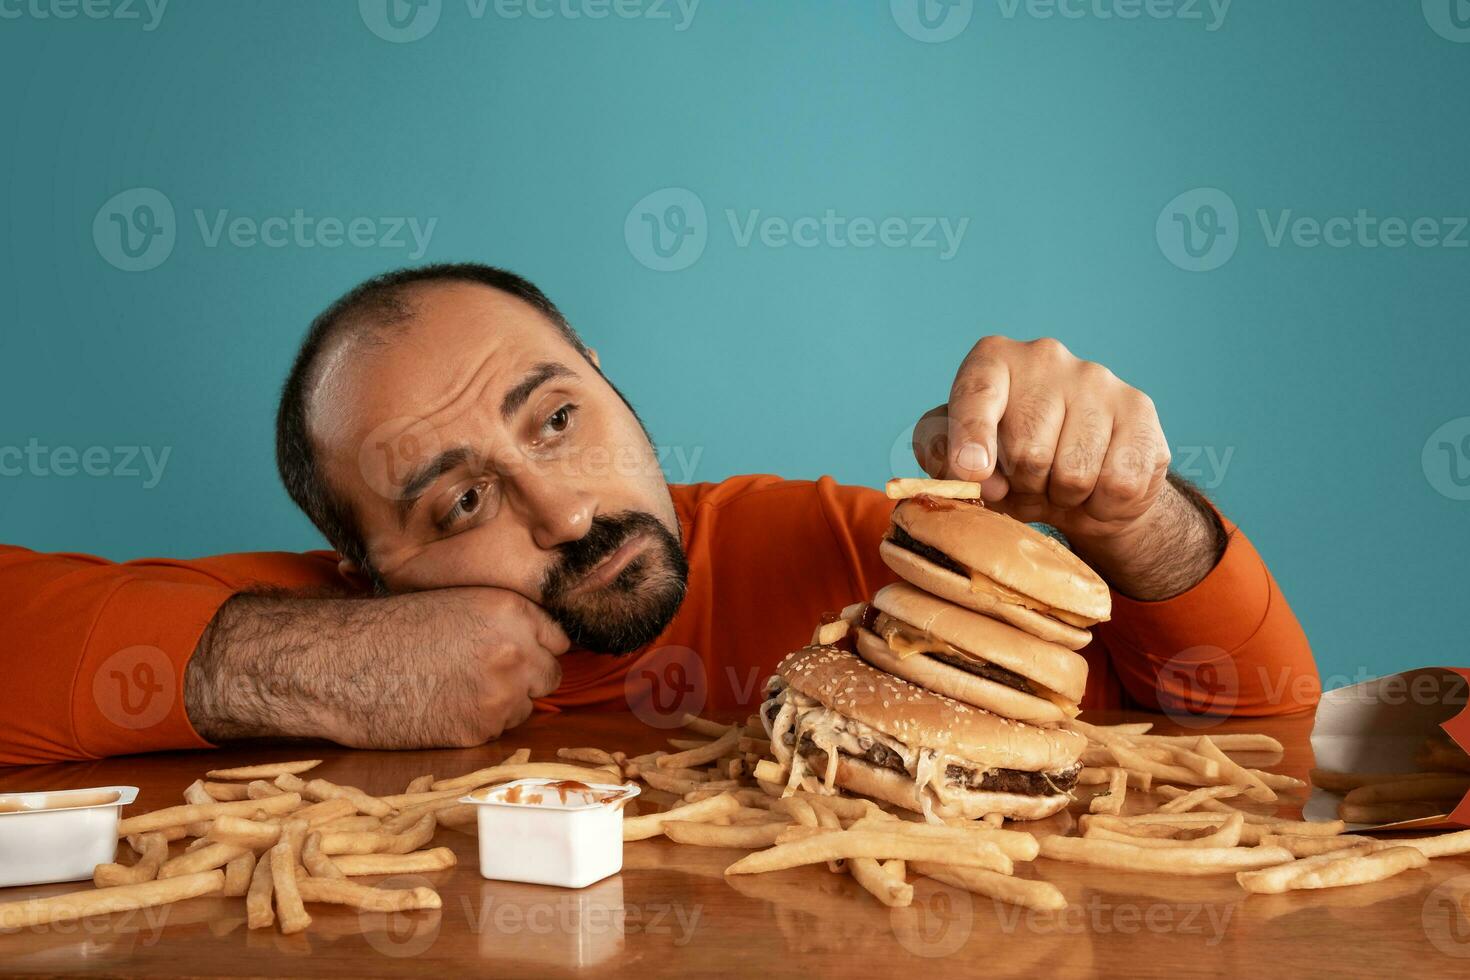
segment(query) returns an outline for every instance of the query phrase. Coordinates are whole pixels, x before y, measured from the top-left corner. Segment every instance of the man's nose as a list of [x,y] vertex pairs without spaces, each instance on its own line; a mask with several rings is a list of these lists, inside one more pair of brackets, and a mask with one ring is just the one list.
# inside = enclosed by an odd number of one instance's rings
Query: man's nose
[[564,482],[547,479],[543,476],[527,474],[518,487],[534,543],[542,550],[550,550],[561,544],[580,539],[587,533],[592,519],[596,513],[596,500],[592,495]]

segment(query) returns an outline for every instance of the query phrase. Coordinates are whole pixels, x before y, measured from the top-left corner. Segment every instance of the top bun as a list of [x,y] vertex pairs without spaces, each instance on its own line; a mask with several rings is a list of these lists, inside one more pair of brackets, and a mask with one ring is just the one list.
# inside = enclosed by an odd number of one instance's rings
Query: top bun
[[912,747],[933,749],[987,768],[1005,768],[1031,772],[1054,772],[1076,765],[1086,745],[1086,737],[1066,729],[1045,729],[1004,718],[931,692],[871,666],[856,655],[831,647],[810,646],[786,655],[776,670],[791,688],[824,704],[843,716],[859,721]]
[[946,501],[938,508],[918,497],[897,503],[891,521],[915,539],[938,550],[1002,586],[1051,607],[1094,622],[1108,620],[1111,610],[1111,595],[1107,585],[1089,566],[1058,541],[1016,520],[983,507]]
[[1011,671],[1054,691],[1075,703],[1083,697],[1089,665],[1084,657],[1063,646],[1047,642],[1006,623],[944,601],[906,583],[895,583],[882,588],[871,601],[876,608],[977,658]]

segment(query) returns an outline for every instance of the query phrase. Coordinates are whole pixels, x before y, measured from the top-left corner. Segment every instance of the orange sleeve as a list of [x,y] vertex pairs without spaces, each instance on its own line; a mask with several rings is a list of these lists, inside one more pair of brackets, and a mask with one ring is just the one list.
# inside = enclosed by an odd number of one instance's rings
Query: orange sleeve
[[208,746],[188,722],[183,701],[183,673],[202,633],[220,606],[234,593],[256,587],[319,587],[333,585],[336,561],[329,555],[258,554],[225,556],[194,561],[142,561],[119,564],[84,555],[44,554],[0,545],[0,661],[7,682],[0,689],[0,764],[31,764],[150,751]]
[[1284,714],[1315,707],[1322,687],[1307,637],[1259,554],[1243,533],[1226,520],[1227,546],[1215,568],[1190,590],[1162,602],[1141,602],[1113,592],[1113,620],[1094,628],[1094,647],[1104,648],[1125,693],[1146,709],[1160,710],[1179,718],[1203,715],[1262,716]]

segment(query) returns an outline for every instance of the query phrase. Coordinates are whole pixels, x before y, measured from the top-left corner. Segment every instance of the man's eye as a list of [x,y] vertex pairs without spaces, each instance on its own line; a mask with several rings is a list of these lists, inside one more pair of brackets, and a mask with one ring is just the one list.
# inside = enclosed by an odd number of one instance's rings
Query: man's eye
[[440,531],[446,531],[463,521],[473,516],[483,508],[488,491],[488,484],[478,484],[465,490],[457,499],[453,507],[438,523]]
[[570,425],[572,414],[578,406],[571,404],[567,404],[558,409],[547,418],[544,427],[549,431],[557,433],[565,431]]

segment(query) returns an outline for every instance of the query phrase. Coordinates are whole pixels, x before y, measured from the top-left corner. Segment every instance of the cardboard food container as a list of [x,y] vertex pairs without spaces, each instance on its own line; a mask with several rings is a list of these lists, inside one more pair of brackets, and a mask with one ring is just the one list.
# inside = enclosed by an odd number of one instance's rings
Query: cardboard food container
[[[1470,713],[1467,709],[1467,692],[1470,688],[1470,668],[1426,667],[1364,681],[1323,693],[1311,737],[1317,768],[1339,771],[1410,773],[1420,771],[1438,771],[1441,767],[1424,765],[1420,756],[1427,739],[1448,736],[1461,750],[1470,753]],[[1470,793],[1443,814],[1385,824],[1348,824],[1348,831],[1458,829],[1470,827]],[[1336,820],[1342,796],[1315,787],[1303,809],[1306,820]]]

